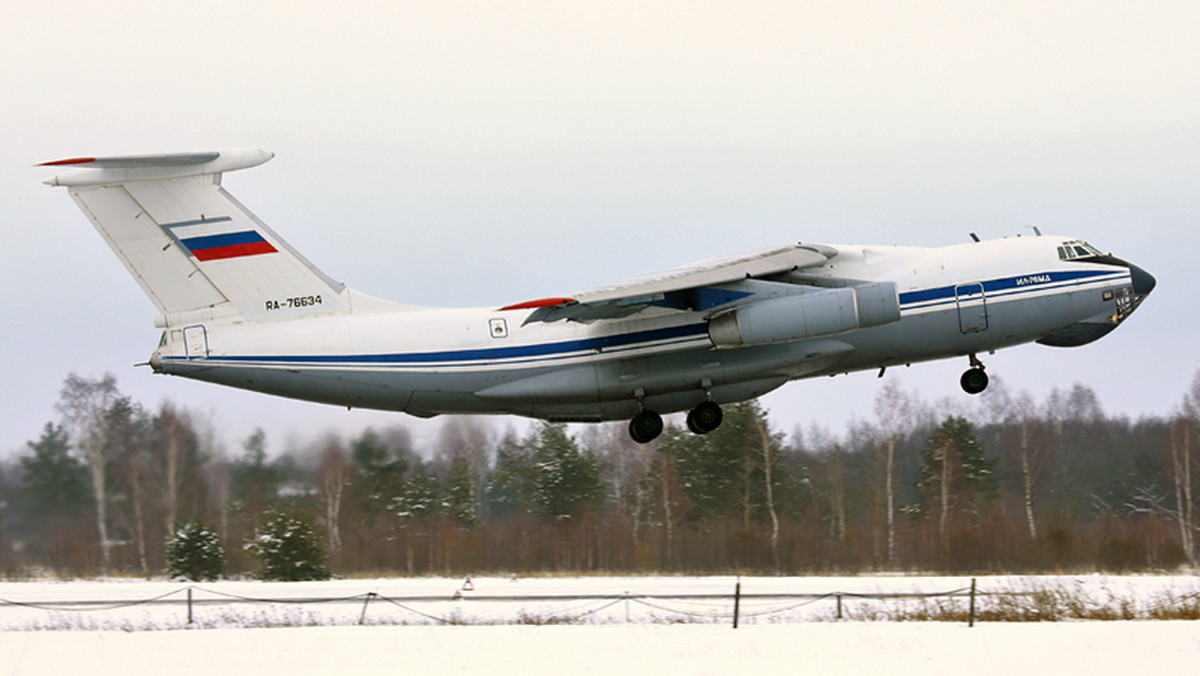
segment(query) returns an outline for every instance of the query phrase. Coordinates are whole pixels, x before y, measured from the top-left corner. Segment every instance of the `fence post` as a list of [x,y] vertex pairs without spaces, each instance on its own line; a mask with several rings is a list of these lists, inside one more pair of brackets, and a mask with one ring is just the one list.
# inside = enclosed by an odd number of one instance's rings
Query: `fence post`
[[194,622],[193,609],[193,589],[190,585],[187,589],[187,603],[188,619],[187,624],[191,626]]
[[360,614],[360,618],[358,623],[361,627],[364,623],[368,605],[372,597],[376,594],[372,591],[367,593],[364,602],[362,610]]
[[843,620],[842,603],[842,594],[838,593],[836,596],[836,620]]
[[734,629],[738,628],[740,604],[740,592],[741,584],[739,578],[735,587],[735,598],[733,618],[733,627]]
[[975,623],[976,613],[976,578],[972,578],[971,580],[969,610],[969,627],[973,627]]

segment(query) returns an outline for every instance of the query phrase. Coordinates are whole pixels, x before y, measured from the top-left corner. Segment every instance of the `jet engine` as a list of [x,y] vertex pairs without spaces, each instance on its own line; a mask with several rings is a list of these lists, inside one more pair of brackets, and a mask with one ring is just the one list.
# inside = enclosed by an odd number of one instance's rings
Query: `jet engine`
[[805,291],[747,303],[710,318],[708,334],[714,345],[720,349],[794,341],[838,334],[848,331],[890,323],[900,319],[899,299],[895,284],[891,282],[861,284],[847,287],[814,290],[809,287],[797,287]]

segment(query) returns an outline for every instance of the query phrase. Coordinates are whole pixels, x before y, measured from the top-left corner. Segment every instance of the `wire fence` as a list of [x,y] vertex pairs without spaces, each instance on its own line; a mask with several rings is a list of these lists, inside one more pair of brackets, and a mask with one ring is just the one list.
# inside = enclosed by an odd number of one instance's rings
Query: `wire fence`
[[[37,600],[4,597],[5,586],[0,585],[0,630],[148,630],[204,628],[370,625],[439,625],[685,623],[725,624],[830,621],[928,621],[961,622],[971,627],[980,621],[1008,621],[1200,619],[1200,592],[1190,583],[1183,590],[1121,595],[1102,585],[1097,589],[1077,583],[980,588],[975,578],[963,585],[931,591],[780,591],[743,591],[741,579],[726,593],[708,584],[704,590],[661,593],[585,593],[571,593],[518,590],[503,594],[477,592],[469,579],[452,593],[401,594],[372,591],[336,594],[317,586],[281,587],[277,596],[242,594],[220,585],[185,585],[140,598],[112,598]],[[116,585],[103,591],[120,591]]]
[[[0,597],[0,627],[11,629],[163,629],[203,627],[416,624],[463,625],[513,624],[573,624],[646,622],[659,623],[729,623],[735,628],[744,621],[788,622],[847,619],[846,607],[855,603],[968,599],[969,625],[975,623],[975,580],[970,585],[936,592],[789,592],[743,593],[739,581],[729,593],[708,592],[651,594],[625,592],[617,594],[477,594],[461,590],[451,594],[392,595],[371,591],[351,595],[251,596],[204,585],[189,585],[144,598],[35,601]],[[43,618],[13,617],[9,609],[44,613]],[[305,614],[288,613],[287,608],[304,608]],[[852,619],[879,619],[869,613]],[[108,615],[111,619],[84,619]]]

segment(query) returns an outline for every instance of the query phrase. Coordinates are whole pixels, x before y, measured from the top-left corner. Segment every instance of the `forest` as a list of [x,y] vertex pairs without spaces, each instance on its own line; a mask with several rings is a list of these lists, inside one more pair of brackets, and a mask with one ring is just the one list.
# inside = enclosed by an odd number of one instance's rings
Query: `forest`
[[1086,385],[1052,390],[1041,402],[996,380],[983,396],[930,403],[889,379],[880,384],[858,418],[839,433],[819,427],[783,432],[756,401],[725,407],[725,423],[712,434],[696,437],[674,420],[658,440],[642,446],[630,440],[624,424],[573,426],[535,421],[521,433],[478,417],[447,417],[433,448],[418,454],[403,423],[346,438],[329,433],[300,447],[269,450],[268,439],[258,430],[233,449],[223,448],[211,421],[169,401],[152,410],[120,393],[111,374],[93,378],[72,374],[63,381],[54,419],[20,453],[0,463],[0,574],[11,579],[35,576],[160,575],[165,571],[164,542],[183,524],[202,524],[219,535],[225,550],[223,575],[252,577],[261,573],[246,547],[270,515],[284,509],[312,516],[329,571],[338,576],[506,573],[701,573],[812,574],[878,571],[969,572],[1045,572],[1161,570],[1196,564],[1197,467],[1200,462],[1200,373],[1171,413],[1134,420],[1107,414]]

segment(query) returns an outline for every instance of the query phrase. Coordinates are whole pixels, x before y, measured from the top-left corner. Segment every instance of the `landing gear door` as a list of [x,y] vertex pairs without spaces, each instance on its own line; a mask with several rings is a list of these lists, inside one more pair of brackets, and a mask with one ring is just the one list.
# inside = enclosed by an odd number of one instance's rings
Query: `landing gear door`
[[983,286],[980,282],[955,286],[955,294],[960,333],[967,334],[981,332],[988,329],[988,314]]
[[206,358],[208,355],[208,350],[206,330],[203,325],[192,325],[184,328],[184,336],[185,352],[188,359]]

